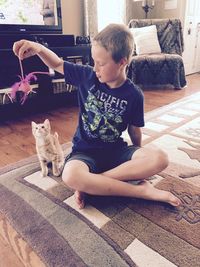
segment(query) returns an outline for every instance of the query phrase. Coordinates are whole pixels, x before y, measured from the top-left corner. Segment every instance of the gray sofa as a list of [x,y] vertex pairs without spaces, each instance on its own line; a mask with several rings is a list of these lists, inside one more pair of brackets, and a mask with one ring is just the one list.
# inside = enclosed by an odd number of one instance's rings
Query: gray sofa
[[134,83],[145,86],[166,85],[172,85],[176,89],[180,89],[187,85],[186,84],[184,66],[182,57],[182,53],[184,48],[182,28],[181,23],[179,19],[134,19],[129,22],[129,28],[138,28],[147,26],[152,25],[156,25],[159,44],[161,49],[161,53],[136,55],[135,51],[130,65],[128,69],[128,76]]

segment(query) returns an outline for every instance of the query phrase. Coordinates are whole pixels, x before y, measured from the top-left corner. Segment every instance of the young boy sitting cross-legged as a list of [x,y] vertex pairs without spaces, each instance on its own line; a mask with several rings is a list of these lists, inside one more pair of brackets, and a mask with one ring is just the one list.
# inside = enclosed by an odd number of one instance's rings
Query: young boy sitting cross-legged
[[[167,167],[168,163],[167,155],[159,149],[152,146],[142,147],[142,138],[141,129],[144,125],[143,94],[126,75],[126,70],[131,58],[133,49],[133,41],[132,34],[126,26],[117,24],[111,24],[103,30],[93,39],[91,51],[94,63],[94,67],[83,65],[77,65],[63,60],[51,51],[40,44],[24,40],[19,41],[15,43],[13,49],[16,55],[21,59],[29,57],[33,55],[38,55],[47,66],[63,74],[67,83],[78,86],[78,96],[80,108],[78,127],[74,136],[73,141],[72,153],[67,157],[62,176],[64,183],[74,190],[77,204],[82,209],[85,205],[85,194],[95,195],[126,196],[166,202],[174,206],[180,205],[180,200],[174,195],[167,191],[157,189],[145,179],[160,172]],[[132,143],[130,146],[121,138],[122,132],[127,129]],[[135,185],[127,182],[131,180],[141,180],[141,184]]]

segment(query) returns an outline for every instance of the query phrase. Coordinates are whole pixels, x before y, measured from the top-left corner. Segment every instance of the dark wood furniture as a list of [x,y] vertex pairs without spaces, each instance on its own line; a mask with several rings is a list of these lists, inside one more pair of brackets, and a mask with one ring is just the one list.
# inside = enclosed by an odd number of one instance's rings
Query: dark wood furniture
[[[11,43],[9,43],[8,48],[0,47],[0,59],[1,57],[0,66],[0,120],[4,120],[6,118],[21,117],[25,114],[47,111],[54,108],[73,104],[73,105],[77,103],[76,96],[76,88],[66,85],[62,74],[56,73],[53,75],[37,75],[37,80],[31,83],[36,93],[31,93],[26,101],[22,106],[19,101],[20,97],[19,93],[15,101],[12,103],[7,95],[9,92],[11,87],[14,83],[19,81],[18,75],[20,75],[20,67],[18,58],[14,54],[12,50]],[[90,45],[70,45],[66,45],[60,43],[53,47],[52,39],[49,48],[65,60],[70,60],[76,63],[83,64],[91,64]],[[27,74],[31,72],[38,71],[49,72],[47,66],[36,56],[23,60],[23,64],[24,74]]]

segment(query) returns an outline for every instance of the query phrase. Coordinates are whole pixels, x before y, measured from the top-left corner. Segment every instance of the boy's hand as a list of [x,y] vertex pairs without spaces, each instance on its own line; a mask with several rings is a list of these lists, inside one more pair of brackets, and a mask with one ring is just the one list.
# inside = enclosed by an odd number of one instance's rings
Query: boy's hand
[[42,45],[38,43],[26,40],[21,40],[16,42],[15,42],[13,46],[13,51],[16,56],[18,56],[20,60],[22,60],[29,57],[33,56],[40,53],[42,49]]

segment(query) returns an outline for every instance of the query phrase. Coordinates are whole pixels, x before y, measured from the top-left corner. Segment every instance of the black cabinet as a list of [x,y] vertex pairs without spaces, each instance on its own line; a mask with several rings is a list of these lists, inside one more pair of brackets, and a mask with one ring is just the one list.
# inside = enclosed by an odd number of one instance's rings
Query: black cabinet
[[[76,104],[76,88],[65,84],[63,75],[56,72],[53,76],[47,75],[37,75],[37,81],[32,82],[31,85],[34,89],[35,93],[30,94],[26,102],[22,105],[19,103],[18,98],[12,103],[7,95],[9,92],[11,87],[14,83],[19,81],[20,69],[19,61],[11,49],[0,49],[0,119],[19,117],[26,114],[44,111],[57,107]],[[91,52],[90,45],[83,45],[77,46],[58,47],[48,47],[53,51],[60,57],[61,57],[65,60],[69,60],[79,64],[91,64]],[[42,62],[38,56],[33,56],[33,57],[23,60],[23,65],[24,75],[36,71],[49,72],[48,67]]]

